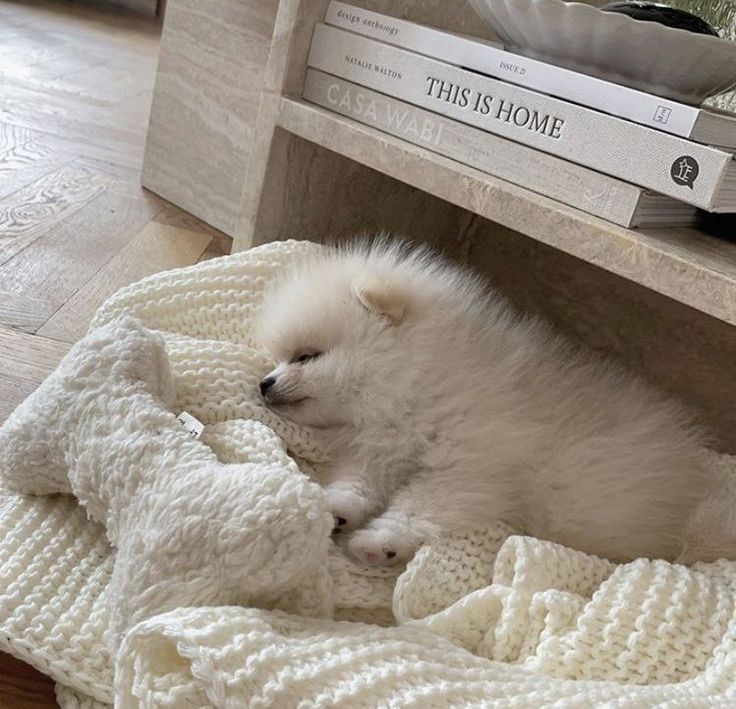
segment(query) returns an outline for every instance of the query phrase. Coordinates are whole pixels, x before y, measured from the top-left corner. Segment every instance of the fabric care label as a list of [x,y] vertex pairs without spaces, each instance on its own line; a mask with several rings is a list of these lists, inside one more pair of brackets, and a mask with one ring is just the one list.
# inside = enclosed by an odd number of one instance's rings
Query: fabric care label
[[189,434],[194,439],[198,439],[201,435],[204,429],[204,424],[187,412],[185,411],[179,414],[176,419]]

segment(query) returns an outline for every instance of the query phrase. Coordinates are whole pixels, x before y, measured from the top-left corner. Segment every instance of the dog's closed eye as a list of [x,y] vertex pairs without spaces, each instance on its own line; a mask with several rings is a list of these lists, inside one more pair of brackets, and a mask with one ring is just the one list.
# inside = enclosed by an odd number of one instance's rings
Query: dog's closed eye
[[296,355],[296,356],[291,359],[290,364],[298,363],[300,364],[304,364],[317,358],[321,356],[323,352],[317,351],[306,351]]

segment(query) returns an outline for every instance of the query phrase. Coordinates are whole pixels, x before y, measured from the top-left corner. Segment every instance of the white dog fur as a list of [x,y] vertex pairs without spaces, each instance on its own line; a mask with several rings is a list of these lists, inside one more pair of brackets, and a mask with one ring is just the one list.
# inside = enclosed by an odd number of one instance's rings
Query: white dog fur
[[330,440],[333,461],[321,482],[336,520],[336,532],[356,558],[373,566],[409,558],[422,542],[440,532],[502,520],[521,532],[619,561],[645,556],[673,559],[680,553],[687,519],[709,487],[702,456],[703,434],[685,410],[622,369],[578,348],[537,319],[519,315],[477,277],[426,252],[384,242],[331,250],[303,264],[268,293],[260,322],[261,340],[279,364],[260,384],[266,403],[292,420],[324,430]]

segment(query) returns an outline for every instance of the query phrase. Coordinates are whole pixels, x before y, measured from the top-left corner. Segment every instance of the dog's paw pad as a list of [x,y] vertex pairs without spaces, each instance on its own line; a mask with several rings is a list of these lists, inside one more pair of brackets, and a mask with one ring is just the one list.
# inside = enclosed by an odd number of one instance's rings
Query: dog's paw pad
[[367,566],[380,566],[388,564],[398,555],[394,550],[375,549],[363,546],[357,546],[349,545],[350,552],[355,559]]
[[400,561],[402,557],[401,550],[396,539],[388,538],[388,534],[376,533],[369,529],[356,531],[347,542],[347,550],[354,559],[367,566],[381,566]]
[[378,565],[382,563],[387,558],[388,554],[383,554],[379,552],[369,551],[363,551],[362,557],[370,565]]

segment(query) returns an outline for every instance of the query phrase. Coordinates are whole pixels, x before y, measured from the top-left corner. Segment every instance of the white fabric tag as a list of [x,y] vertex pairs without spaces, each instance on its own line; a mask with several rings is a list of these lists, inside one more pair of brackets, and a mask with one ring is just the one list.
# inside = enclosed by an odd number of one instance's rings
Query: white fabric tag
[[185,428],[192,438],[197,439],[200,437],[204,429],[204,425],[197,419],[186,411],[182,411],[176,418],[179,423]]

